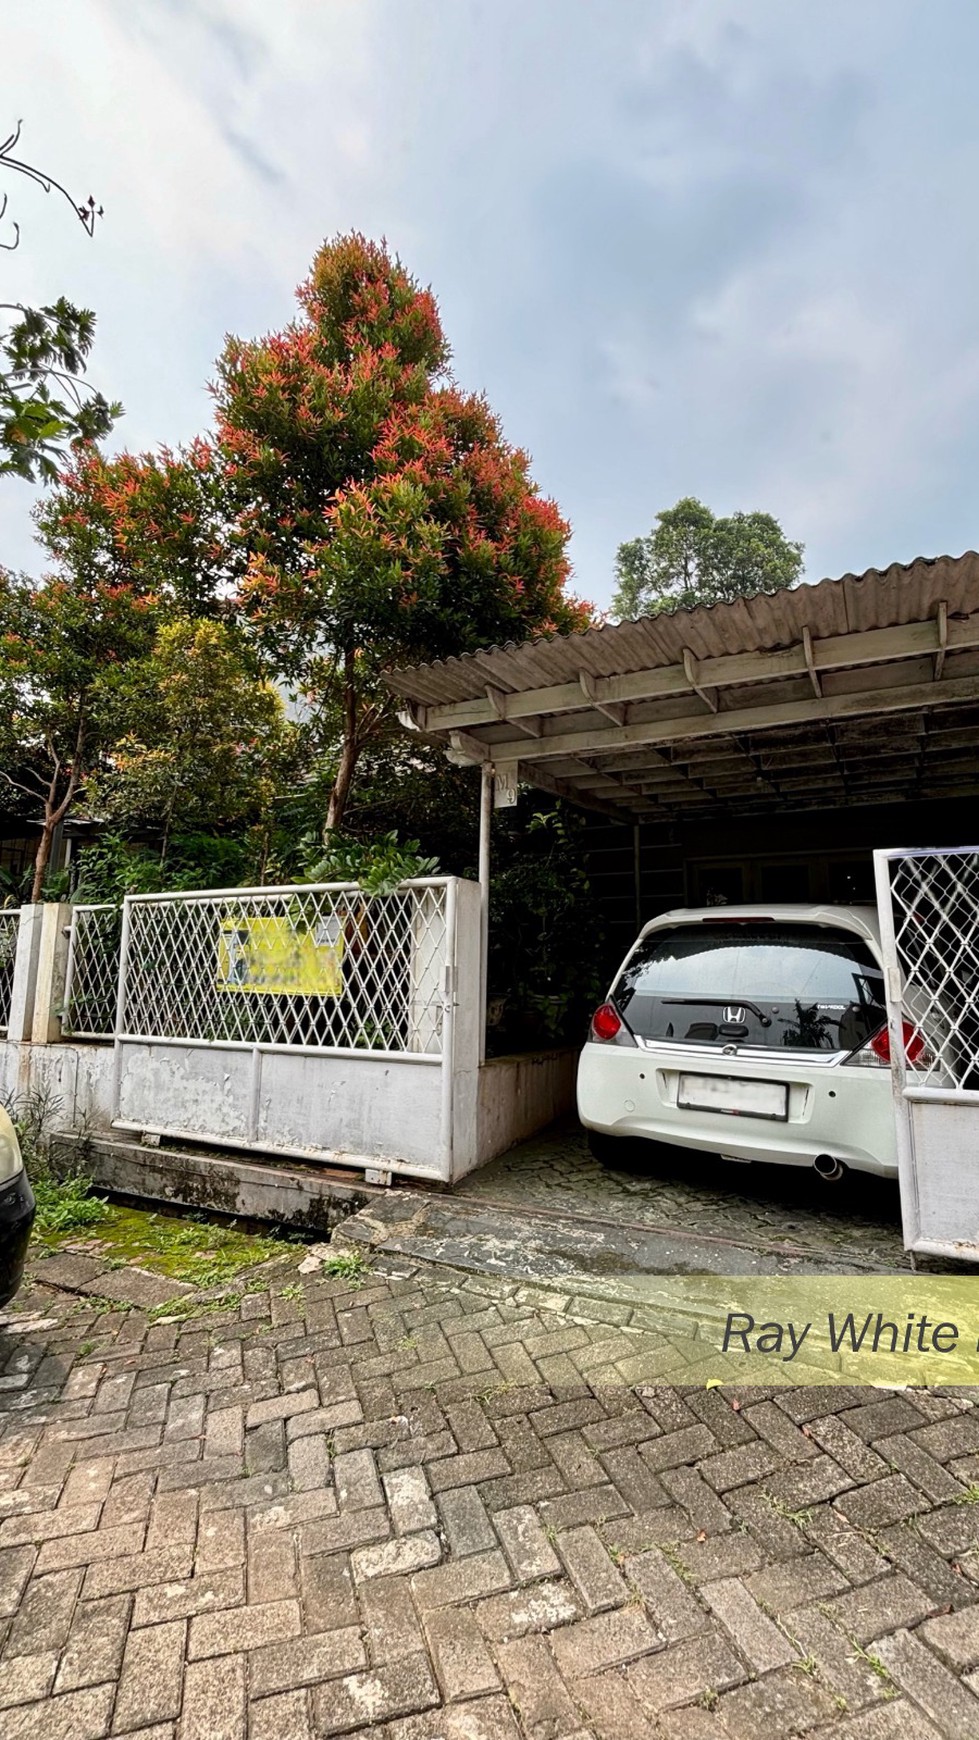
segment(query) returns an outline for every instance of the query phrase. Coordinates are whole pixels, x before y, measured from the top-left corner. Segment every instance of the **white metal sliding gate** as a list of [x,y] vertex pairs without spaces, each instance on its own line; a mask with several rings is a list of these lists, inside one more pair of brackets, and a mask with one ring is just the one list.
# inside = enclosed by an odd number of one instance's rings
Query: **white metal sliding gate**
[[331,884],[127,897],[123,911],[115,1049],[114,1125],[123,1129],[448,1179],[453,1167],[453,1086],[460,931],[478,939],[478,889],[453,877],[409,882],[393,893],[367,899],[354,884]]
[[909,1250],[979,1262],[979,848],[876,851],[875,868],[884,957],[905,1245]]

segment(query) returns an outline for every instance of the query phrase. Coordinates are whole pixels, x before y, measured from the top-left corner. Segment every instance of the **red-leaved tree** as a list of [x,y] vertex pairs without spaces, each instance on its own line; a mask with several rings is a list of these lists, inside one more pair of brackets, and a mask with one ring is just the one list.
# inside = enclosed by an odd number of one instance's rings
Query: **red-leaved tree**
[[587,608],[567,596],[569,526],[531,480],[527,455],[507,443],[484,397],[464,394],[448,375],[449,353],[433,295],[418,285],[385,247],[350,234],[323,245],[299,294],[299,317],[284,330],[253,342],[230,338],[217,367],[217,441],[231,516],[232,536],[245,568],[239,599],[275,669],[300,689],[337,743],[336,769],[325,822],[327,832],[340,826],[359,754],[391,717],[378,678],[385,664],[462,653],[496,642],[571,629],[587,621]]

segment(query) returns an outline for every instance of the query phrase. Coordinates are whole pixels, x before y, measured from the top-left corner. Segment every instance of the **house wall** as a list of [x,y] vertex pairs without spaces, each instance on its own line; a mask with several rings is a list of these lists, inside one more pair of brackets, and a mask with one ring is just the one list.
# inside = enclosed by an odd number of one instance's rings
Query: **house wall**
[[478,1128],[475,1164],[481,1164],[501,1154],[573,1110],[577,1053],[574,1047],[553,1050],[491,1059],[480,1066],[478,1084]]
[[584,836],[585,861],[605,930],[604,965],[609,980],[644,922],[676,906],[709,904],[721,895],[730,904],[742,901],[874,903],[872,852],[879,847],[956,845],[979,840],[979,799],[972,798],[757,815],[735,813],[698,821],[639,825],[639,900],[636,895],[635,831],[631,823],[621,824],[590,815]]

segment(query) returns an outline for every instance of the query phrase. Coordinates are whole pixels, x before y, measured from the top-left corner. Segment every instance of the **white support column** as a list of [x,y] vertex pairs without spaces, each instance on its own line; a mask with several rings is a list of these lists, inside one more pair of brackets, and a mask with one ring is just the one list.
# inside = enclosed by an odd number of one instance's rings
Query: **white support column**
[[10,1042],[17,1043],[29,1042],[32,1037],[33,1017],[40,947],[43,905],[33,904],[22,907],[20,911],[7,1037]]
[[480,1064],[485,1060],[486,1048],[488,986],[488,962],[491,824],[493,800],[494,771],[491,763],[484,761],[481,765],[481,788],[478,867],[480,894],[480,1035],[479,1058]]
[[42,907],[37,970],[30,1038],[35,1045],[45,1045],[59,1042],[61,1038],[61,1014],[64,1002],[68,953],[68,929],[71,917],[70,904],[49,903]]

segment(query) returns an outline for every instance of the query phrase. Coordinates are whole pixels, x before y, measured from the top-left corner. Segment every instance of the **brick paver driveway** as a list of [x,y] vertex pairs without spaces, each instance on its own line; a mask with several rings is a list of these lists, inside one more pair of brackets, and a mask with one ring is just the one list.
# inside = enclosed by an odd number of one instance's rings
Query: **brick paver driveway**
[[635,1357],[636,1339],[599,1322],[582,1324],[416,1276],[297,1283],[294,1265],[219,1314],[156,1323],[135,1309],[96,1316],[90,1302],[35,1287],[0,1337],[0,1733],[4,1740],[95,1740],[107,1734],[169,1740],[304,1740],[310,1735],[356,1734],[386,1740],[754,1740],[803,1734],[838,1740],[977,1740],[979,1732],[979,1419],[969,1395],[818,1389],[729,1392],[629,1387],[618,1365]]

